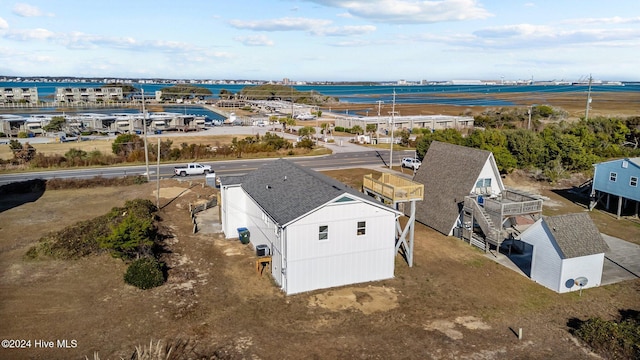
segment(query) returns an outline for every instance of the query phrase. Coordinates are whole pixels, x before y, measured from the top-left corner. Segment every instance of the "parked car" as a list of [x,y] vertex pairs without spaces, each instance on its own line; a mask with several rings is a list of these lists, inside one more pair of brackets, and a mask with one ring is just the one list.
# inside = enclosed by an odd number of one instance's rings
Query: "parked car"
[[402,168],[410,168],[414,170],[418,170],[421,164],[420,160],[416,158],[403,158],[401,164]]

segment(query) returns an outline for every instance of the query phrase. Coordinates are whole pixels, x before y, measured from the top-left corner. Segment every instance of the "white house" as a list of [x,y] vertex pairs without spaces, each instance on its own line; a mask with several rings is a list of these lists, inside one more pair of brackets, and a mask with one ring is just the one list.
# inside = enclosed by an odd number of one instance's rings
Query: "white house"
[[604,261],[604,254],[609,248],[595,225],[587,213],[575,213],[548,217],[544,216],[529,227],[519,236],[520,240],[533,246],[531,257],[531,279],[552,290],[561,293],[579,290],[585,288],[600,286]]
[[227,238],[238,237],[237,228],[248,228],[250,241],[253,246],[267,245],[272,256],[271,273],[275,281],[287,295],[313,290],[392,278],[394,271],[396,220],[401,213],[331,178],[283,159],[278,159],[242,176],[220,177],[222,230]]

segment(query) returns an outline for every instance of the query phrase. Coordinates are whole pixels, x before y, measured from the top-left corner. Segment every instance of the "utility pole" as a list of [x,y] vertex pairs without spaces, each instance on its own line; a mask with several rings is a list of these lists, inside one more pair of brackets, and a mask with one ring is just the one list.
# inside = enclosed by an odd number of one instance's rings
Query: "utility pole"
[[376,143],[379,144],[379,121],[380,117],[381,105],[383,103],[382,99],[377,101],[378,105],[378,109],[376,123]]
[[393,159],[393,134],[395,123],[394,125],[395,107],[395,101],[396,93],[394,88],[393,97],[392,107],[391,118],[391,131],[390,152],[390,157],[389,168],[392,169]]
[[156,174],[157,172],[156,181],[156,206],[159,210],[160,209],[159,202],[160,182],[160,157],[161,151],[160,153],[161,145],[161,140],[160,136],[158,136],[157,147],[157,157]]
[[527,130],[529,130],[531,126],[532,113],[532,109],[533,105],[529,106],[528,113],[528,121]]
[[146,171],[146,177],[148,182],[150,180],[149,167],[148,149],[147,138],[147,123],[146,125],[147,118],[145,108],[145,102],[144,89],[141,89],[142,100],[143,124],[144,146],[145,157]]
[[591,93],[592,77],[590,73],[589,82],[588,93],[586,106],[585,115],[585,120],[588,120],[589,111],[590,105],[592,100],[590,94]]

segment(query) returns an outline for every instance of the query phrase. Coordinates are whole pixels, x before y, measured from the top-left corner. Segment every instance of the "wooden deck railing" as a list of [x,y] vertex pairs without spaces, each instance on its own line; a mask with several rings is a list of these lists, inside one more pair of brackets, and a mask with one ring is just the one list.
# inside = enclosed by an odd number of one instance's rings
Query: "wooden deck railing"
[[424,196],[424,185],[389,173],[382,173],[379,179],[375,179],[372,174],[365,175],[363,181],[363,188],[369,191],[393,202],[398,202],[414,200],[423,200]]

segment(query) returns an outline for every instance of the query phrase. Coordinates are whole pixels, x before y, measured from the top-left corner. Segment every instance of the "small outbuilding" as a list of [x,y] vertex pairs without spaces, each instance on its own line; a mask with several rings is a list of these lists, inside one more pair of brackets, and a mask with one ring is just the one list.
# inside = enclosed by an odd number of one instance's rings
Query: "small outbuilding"
[[243,176],[220,176],[221,206],[221,222],[226,238],[238,237],[237,228],[246,228],[250,236],[250,243],[271,255],[271,274],[276,284],[288,295],[319,289],[392,278],[394,274],[396,235],[396,220],[401,213],[369,196],[327,176],[284,159],[277,159]]
[[531,279],[552,290],[561,293],[599,286],[601,282],[605,253],[609,248],[596,226],[587,213],[576,213],[554,216],[544,216],[529,227],[520,235],[519,239],[532,246],[531,253],[531,268],[530,275]]

